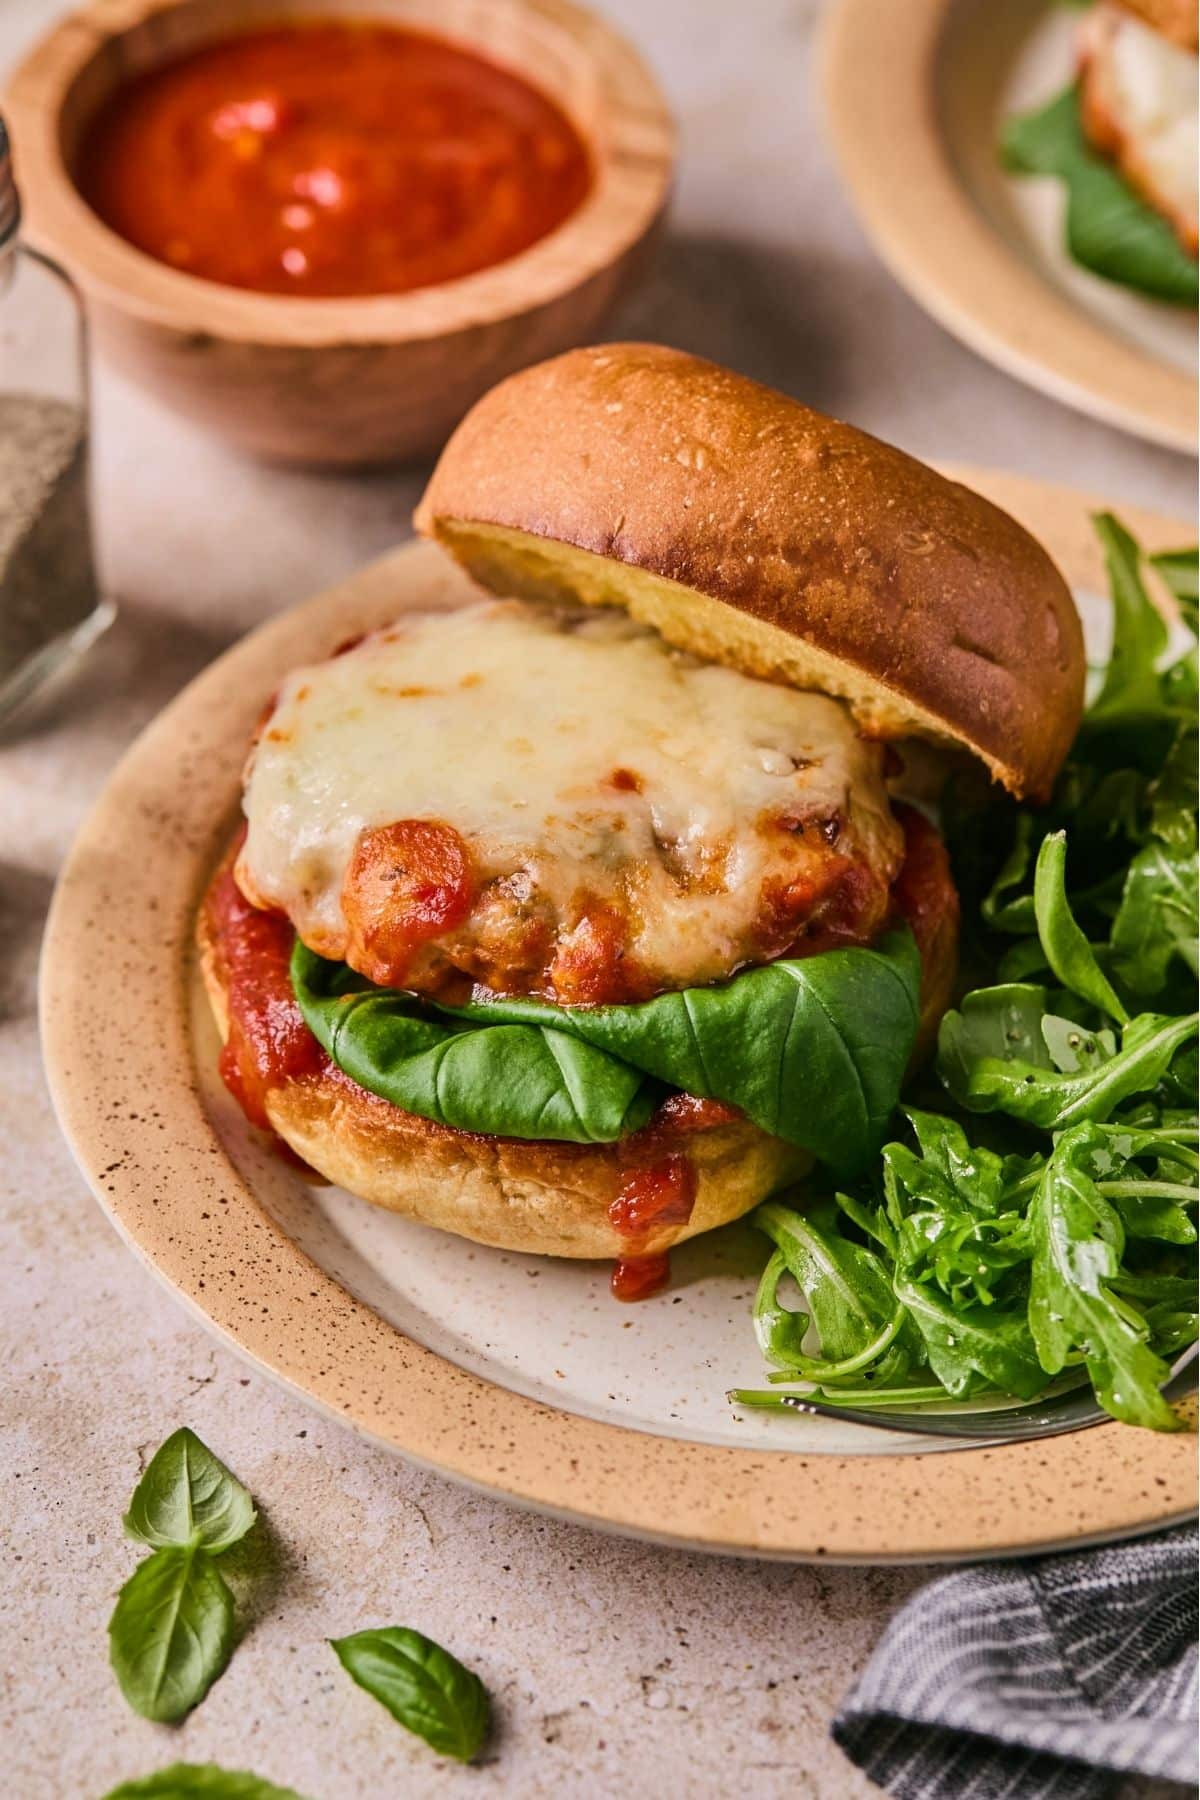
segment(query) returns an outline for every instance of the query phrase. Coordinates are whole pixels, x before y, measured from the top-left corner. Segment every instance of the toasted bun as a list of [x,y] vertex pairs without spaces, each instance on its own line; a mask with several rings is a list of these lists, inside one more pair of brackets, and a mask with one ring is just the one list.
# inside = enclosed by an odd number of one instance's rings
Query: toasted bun
[[[289,1147],[326,1179],[377,1205],[475,1241],[518,1252],[580,1258],[618,1258],[632,1251],[609,1222],[608,1210],[629,1170],[622,1145],[590,1146],[489,1137],[454,1130],[412,1115],[365,1090],[331,1064],[319,1074],[285,1082],[269,1091],[265,1108],[273,1128]],[[812,1167],[808,1155],[740,1118],[690,1133],[677,1144],[692,1164],[698,1182],[695,1203],[687,1224],[666,1226],[637,1246],[640,1254],[650,1254],[740,1217],[770,1193]],[[222,1039],[228,1034],[227,992],[219,958],[215,955],[206,909],[202,909],[197,930],[204,983]]]
[[892,447],[707,361],[659,346],[624,343],[574,351],[508,378],[477,403],[448,442],[416,514],[417,528],[438,540],[486,587],[504,594],[622,606],[675,644],[758,675],[842,696],[868,733],[966,745],[1015,795],[1045,795],[1074,737],[1082,707],[1085,666],[1081,629],[1069,591],[1047,554],[1008,514]]

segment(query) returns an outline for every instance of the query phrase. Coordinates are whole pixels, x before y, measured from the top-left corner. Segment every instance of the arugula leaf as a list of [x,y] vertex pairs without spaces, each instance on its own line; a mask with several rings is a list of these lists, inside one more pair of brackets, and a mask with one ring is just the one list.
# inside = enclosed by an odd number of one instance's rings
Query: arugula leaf
[[1150,599],[1141,577],[1139,547],[1112,513],[1094,514],[1093,522],[1104,551],[1114,609],[1113,644],[1101,689],[1087,712],[1088,724],[1108,722],[1121,715],[1153,714],[1163,710],[1158,665],[1169,641],[1165,620]]
[[137,1484],[123,1523],[129,1536],[153,1547],[197,1545],[215,1554],[240,1540],[253,1526],[256,1515],[249,1492],[186,1426],[172,1434],[158,1449]]
[[1198,603],[1200,599],[1200,546],[1152,554],[1148,559],[1175,598],[1184,621],[1194,638],[1198,630]]
[[1112,928],[1113,968],[1129,989],[1141,995],[1156,996],[1164,989],[1173,960],[1178,957],[1195,976],[1200,963],[1200,859],[1194,839],[1189,848],[1155,837],[1140,851],[1130,864],[1121,904]]
[[467,1763],[476,1755],[488,1730],[490,1709],[487,1693],[478,1677],[445,1650],[419,1632],[405,1627],[366,1630],[329,1642],[354,1682],[380,1702],[402,1726],[423,1738],[437,1752]]
[[1065,893],[1066,833],[1060,831],[1044,838],[1037,859],[1034,887],[1035,914],[1039,939],[1049,967],[1070,992],[1086,1000],[1102,1012],[1124,1024],[1129,1014],[1100,968],[1091,945],[1077,923]]
[[[834,1381],[876,1364],[891,1347],[903,1323],[903,1309],[898,1306],[884,1265],[870,1249],[854,1244],[838,1233],[834,1209],[827,1205],[802,1215],[776,1201],[767,1201],[755,1209],[749,1219],[777,1245],[760,1282],[754,1310],[755,1329],[763,1355],[769,1361],[809,1380]],[[820,1342],[820,1357],[807,1356],[802,1348],[809,1317],[780,1306],[776,1289],[784,1274],[791,1274],[807,1304]],[[898,1373],[908,1364],[902,1353],[889,1357],[886,1373]]]
[[1036,1356],[1027,1309],[1023,1302],[1004,1309],[951,1302],[930,1284],[913,1281],[897,1274],[894,1289],[922,1334],[929,1366],[952,1398],[966,1398],[985,1384],[1024,1399],[1032,1399],[1046,1387],[1046,1376]]
[[121,1589],[109,1625],[111,1663],[126,1701],[141,1717],[162,1722],[176,1721],[193,1709],[227,1665],[234,1643],[233,1597],[211,1558],[202,1549],[162,1547],[143,1560]]
[[1178,242],[1171,225],[1138,196],[1120,173],[1088,143],[1081,126],[1078,88],[1074,84],[1039,110],[1008,120],[999,146],[1004,163],[1015,173],[1060,176],[1067,188],[1066,243],[1072,259],[1099,276],[1176,304],[1195,305],[1200,294],[1196,263]]
[[1159,1390],[1169,1373],[1166,1363],[1149,1346],[1146,1322],[1110,1285],[1118,1275],[1125,1241],[1120,1219],[1086,1169],[1096,1141],[1093,1126],[1084,1123],[1065,1132],[1052,1150],[1029,1211],[1034,1245],[1029,1304],[1029,1322],[1042,1366],[1051,1375],[1058,1373],[1077,1355],[1082,1356],[1100,1402],[1118,1419],[1161,1430],[1178,1429],[1178,1422]]
[[916,1036],[920,971],[915,943],[906,927],[869,949],[849,948],[746,970],[723,985],[671,993],[634,1005],[567,1008],[536,1000],[483,996],[460,1008],[437,1008],[434,1018],[410,996],[375,988],[297,945],[292,958],[292,984],[305,1019],[335,1061],[361,1085],[412,1112],[469,1130],[519,1137],[609,1142],[645,1122],[658,1094],[655,1082],[737,1106],[762,1128],[848,1174],[862,1166],[882,1140]]
[[212,1764],[175,1763],[145,1776],[124,1782],[109,1791],[102,1800],[302,1800],[301,1796],[289,1788],[283,1788],[249,1772],[226,1770]]
[[1104,1121],[1123,1100],[1151,1088],[1166,1073],[1177,1050],[1197,1033],[1198,1015],[1178,1019],[1141,1014],[1125,1032],[1120,1051],[1100,1065],[1071,1076],[1015,1058],[1001,1058],[977,1051],[976,1027],[988,1019],[988,989],[965,997],[962,1012],[946,1014],[939,1037],[939,1069],[957,1101],[971,1111],[998,1111],[1053,1132],[1087,1120]]

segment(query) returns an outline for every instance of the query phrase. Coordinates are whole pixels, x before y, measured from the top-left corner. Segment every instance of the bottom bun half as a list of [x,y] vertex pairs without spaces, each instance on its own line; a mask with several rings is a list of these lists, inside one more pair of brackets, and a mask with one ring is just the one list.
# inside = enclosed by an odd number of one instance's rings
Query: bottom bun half
[[[362,1088],[327,1059],[318,1071],[270,1087],[265,1098],[266,1117],[283,1142],[325,1179],[378,1206],[484,1244],[523,1253],[580,1258],[623,1258],[658,1254],[674,1244],[739,1218],[772,1192],[812,1168],[808,1153],[768,1135],[743,1117],[674,1128],[668,1119],[613,1145],[588,1145],[491,1137],[463,1132],[408,1113]],[[673,1157],[686,1157],[694,1182],[694,1203],[686,1222],[661,1225],[632,1240],[614,1227],[609,1211],[631,1179]],[[229,1034],[228,982],[206,909],[202,909],[198,931],[203,978],[222,1039]]]

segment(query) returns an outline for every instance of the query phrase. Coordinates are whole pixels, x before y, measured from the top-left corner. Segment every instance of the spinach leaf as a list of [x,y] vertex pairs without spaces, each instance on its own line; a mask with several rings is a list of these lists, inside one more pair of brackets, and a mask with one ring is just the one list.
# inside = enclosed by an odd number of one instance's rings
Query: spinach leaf
[[124,1523],[127,1535],[153,1547],[198,1545],[211,1552],[220,1552],[240,1540],[253,1525],[256,1515],[249,1492],[186,1426],[177,1431],[160,1446],[136,1486]]
[[163,1723],[180,1719],[201,1700],[229,1662],[234,1640],[234,1607],[230,1591],[209,1555],[197,1548],[162,1547],[142,1561],[120,1591],[109,1625],[111,1663],[126,1701],[140,1716]]
[[1065,893],[1066,833],[1060,831],[1044,838],[1037,859],[1034,888],[1035,914],[1039,939],[1049,967],[1068,990],[1123,1024],[1129,1015],[1096,960],[1093,949],[1077,923]]
[[724,985],[665,994],[635,1005],[568,1008],[537,1000],[485,996],[480,990],[468,1006],[429,1010],[407,995],[370,987],[296,944],[291,979],[305,1019],[336,1062],[361,1085],[414,1113],[465,1129],[518,1137],[610,1142],[645,1122],[658,1094],[655,1082],[737,1106],[765,1131],[804,1148],[834,1168],[851,1174],[871,1156],[883,1137],[914,1042],[918,1019],[919,959],[911,933],[904,928],[869,949],[841,949],[746,970]]
[[468,1020],[433,1016],[410,994],[371,986],[343,966],[317,957],[297,939],[291,962],[292,985],[306,1022],[335,1062],[360,1085],[412,1113],[458,1129],[492,1135],[589,1143],[611,1142],[648,1122],[656,1096],[642,1071],[558,1029],[521,1025],[474,1028]]
[[245,1771],[229,1771],[212,1764],[175,1763],[143,1777],[123,1782],[108,1792],[103,1800],[303,1800],[298,1794]]
[[1119,1217],[1086,1169],[1097,1143],[1093,1126],[1083,1123],[1065,1132],[1056,1144],[1040,1180],[1029,1213],[1034,1246],[1028,1318],[1042,1367],[1053,1376],[1079,1355],[1084,1360],[1099,1400],[1117,1419],[1162,1430],[1176,1429],[1179,1423],[1158,1390],[1170,1371],[1149,1344],[1147,1323],[1111,1285],[1119,1274],[1125,1238]]
[[1004,129],[1000,147],[1003,160],[1016,173],[1060,176],[1067,188],[1066,242],[1071,257],[1095,274],[1176,304],[1195,305],[1200,291],[1196,263],[1180,245],[1169,223],[1140,198],[1119,172],[1088,143],[1081,126],[1078,89],[1073,85],[1040,110],[1011,119]]
[[437,1752],[467,1763],[478,1753],[489,1726],[489,1700],[480,1679],[446,1651],[419,1632],[402,1627],[365,1630],[330,1642],[342,1665],[356,1683],[381,1703],[401,1725],[423,1738]]

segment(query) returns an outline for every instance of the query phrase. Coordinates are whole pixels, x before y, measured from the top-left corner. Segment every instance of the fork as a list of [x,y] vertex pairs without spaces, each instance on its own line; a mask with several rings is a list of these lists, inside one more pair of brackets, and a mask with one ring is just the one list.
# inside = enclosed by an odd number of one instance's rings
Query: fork
[[[994,1444],[1022,1442],[1063,1434],[1111,1421],[1111,1415],[1096,1402],[1090,1386],[1008,1409],[987,1412],[899,1413],[882,1407],[840,1405],[802,1395],[780,1394],[776,1402],[800,1413],[870,1424],[884,1430]],[[1161,1390],[1167,1400],[1181,1399],[1197,1389],[1197,1354],[1200,1345],[1193,1344],[1175,1362]]]

